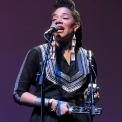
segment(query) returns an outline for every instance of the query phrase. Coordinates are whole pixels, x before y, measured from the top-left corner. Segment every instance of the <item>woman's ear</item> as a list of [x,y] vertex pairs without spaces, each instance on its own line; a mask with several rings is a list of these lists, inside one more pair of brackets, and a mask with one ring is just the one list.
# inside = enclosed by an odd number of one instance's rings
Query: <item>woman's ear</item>
[[74,26],[74,30],[76,33],[76,31],[80,26],[80,22],[76,22]]

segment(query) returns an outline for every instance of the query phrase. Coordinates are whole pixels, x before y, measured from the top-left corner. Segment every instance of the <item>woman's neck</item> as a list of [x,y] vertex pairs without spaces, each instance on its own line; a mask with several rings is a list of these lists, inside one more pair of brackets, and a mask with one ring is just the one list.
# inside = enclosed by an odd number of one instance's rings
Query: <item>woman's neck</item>
[[69,50],[71,49],[71,42],[64,43],[63,41],[63,43],[61,42],[60,41],[59,46],[62,51]]
[[69,65],[70,65],[71,57],[70,59],[71,55],[71,50],[65,50],[63,55]]
[[60,49],[62,53],[62,54],[66,60],[68,64],[69,65],[70,65],[70,61],[71,53],[71,43],[66,44],[62,43],[62,45],[60,42]]

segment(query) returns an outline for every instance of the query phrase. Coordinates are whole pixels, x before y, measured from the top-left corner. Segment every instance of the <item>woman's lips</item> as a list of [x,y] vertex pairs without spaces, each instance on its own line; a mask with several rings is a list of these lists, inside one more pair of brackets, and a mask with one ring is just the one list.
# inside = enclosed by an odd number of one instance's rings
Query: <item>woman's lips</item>
[[64,28],[60,26],[58,26],[58,31],[56,32],[63,32],[64,30]]
[[56,32],[60,33],[64,31],[65,30],[59,30]]

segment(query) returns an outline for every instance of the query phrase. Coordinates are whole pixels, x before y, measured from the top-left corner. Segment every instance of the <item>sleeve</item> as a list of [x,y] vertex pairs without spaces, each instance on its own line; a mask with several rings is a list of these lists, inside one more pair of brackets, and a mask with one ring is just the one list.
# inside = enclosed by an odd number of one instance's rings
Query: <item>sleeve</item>
[[16,80],[13,94],[13,98],[15,101],[16,102],[20,104],[21,104],[20,102],[20,98],[23,93],[25,92],[29,92],[30,86],[34,84],[36,77],[36,75],[40,67],[39,64],[40,64],[39,61],[40,61],[38,51],[36,48],[31,49],[30,51],[28,51],[27,55],[26,55],[21,67]]

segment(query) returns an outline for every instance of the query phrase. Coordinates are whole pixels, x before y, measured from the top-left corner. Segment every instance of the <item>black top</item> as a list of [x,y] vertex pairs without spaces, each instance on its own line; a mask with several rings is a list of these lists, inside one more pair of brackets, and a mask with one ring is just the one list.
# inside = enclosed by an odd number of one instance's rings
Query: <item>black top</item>
[[[83,101],[83,92],[87,87],[89,82],[88,78],[89,72],[89,66],[88,61],[87,52],[85,49],[81,48],[80,47],[76,54],[76,59],[75,61],[71,61],[70,66],[67,62],[58,48],[56,48],[56,59],[52,59],[51,56],[51,52],[48,58],[48,60],[45,72],[46,76],[44,80],[45,86],[45,97],[48,98],[52,98],[60,100],[69,102],[70,104],[81,105],[82,105]],[[41,88],[39,84],[39,78],[37,74],[42,72],[41,71],[42,65],[45,58],[45,53],[47,48],[47,44],[45,44],[35,47],[28,52],[24,60],[18,75],[15,86],[14,91],[14,99],[17,103],[21,104],[23,104],[19,102],[20,97],[24,92],[28,92],[30,89],[31,85],[35,86],[35,92],[34,94],[39,97],[41,97],[40,94]],[[69,121],[69,117],[70,118],[70,122],[90,122],[89,117],[88,115],[68,115],[60,117],[57,117],[57,115],[47,108],[45,108],[45,118],[44,122],[62,122]],[[40,122],[40,108],[36,107],[35,107],[33,112],[31,118],[30,122]]]

